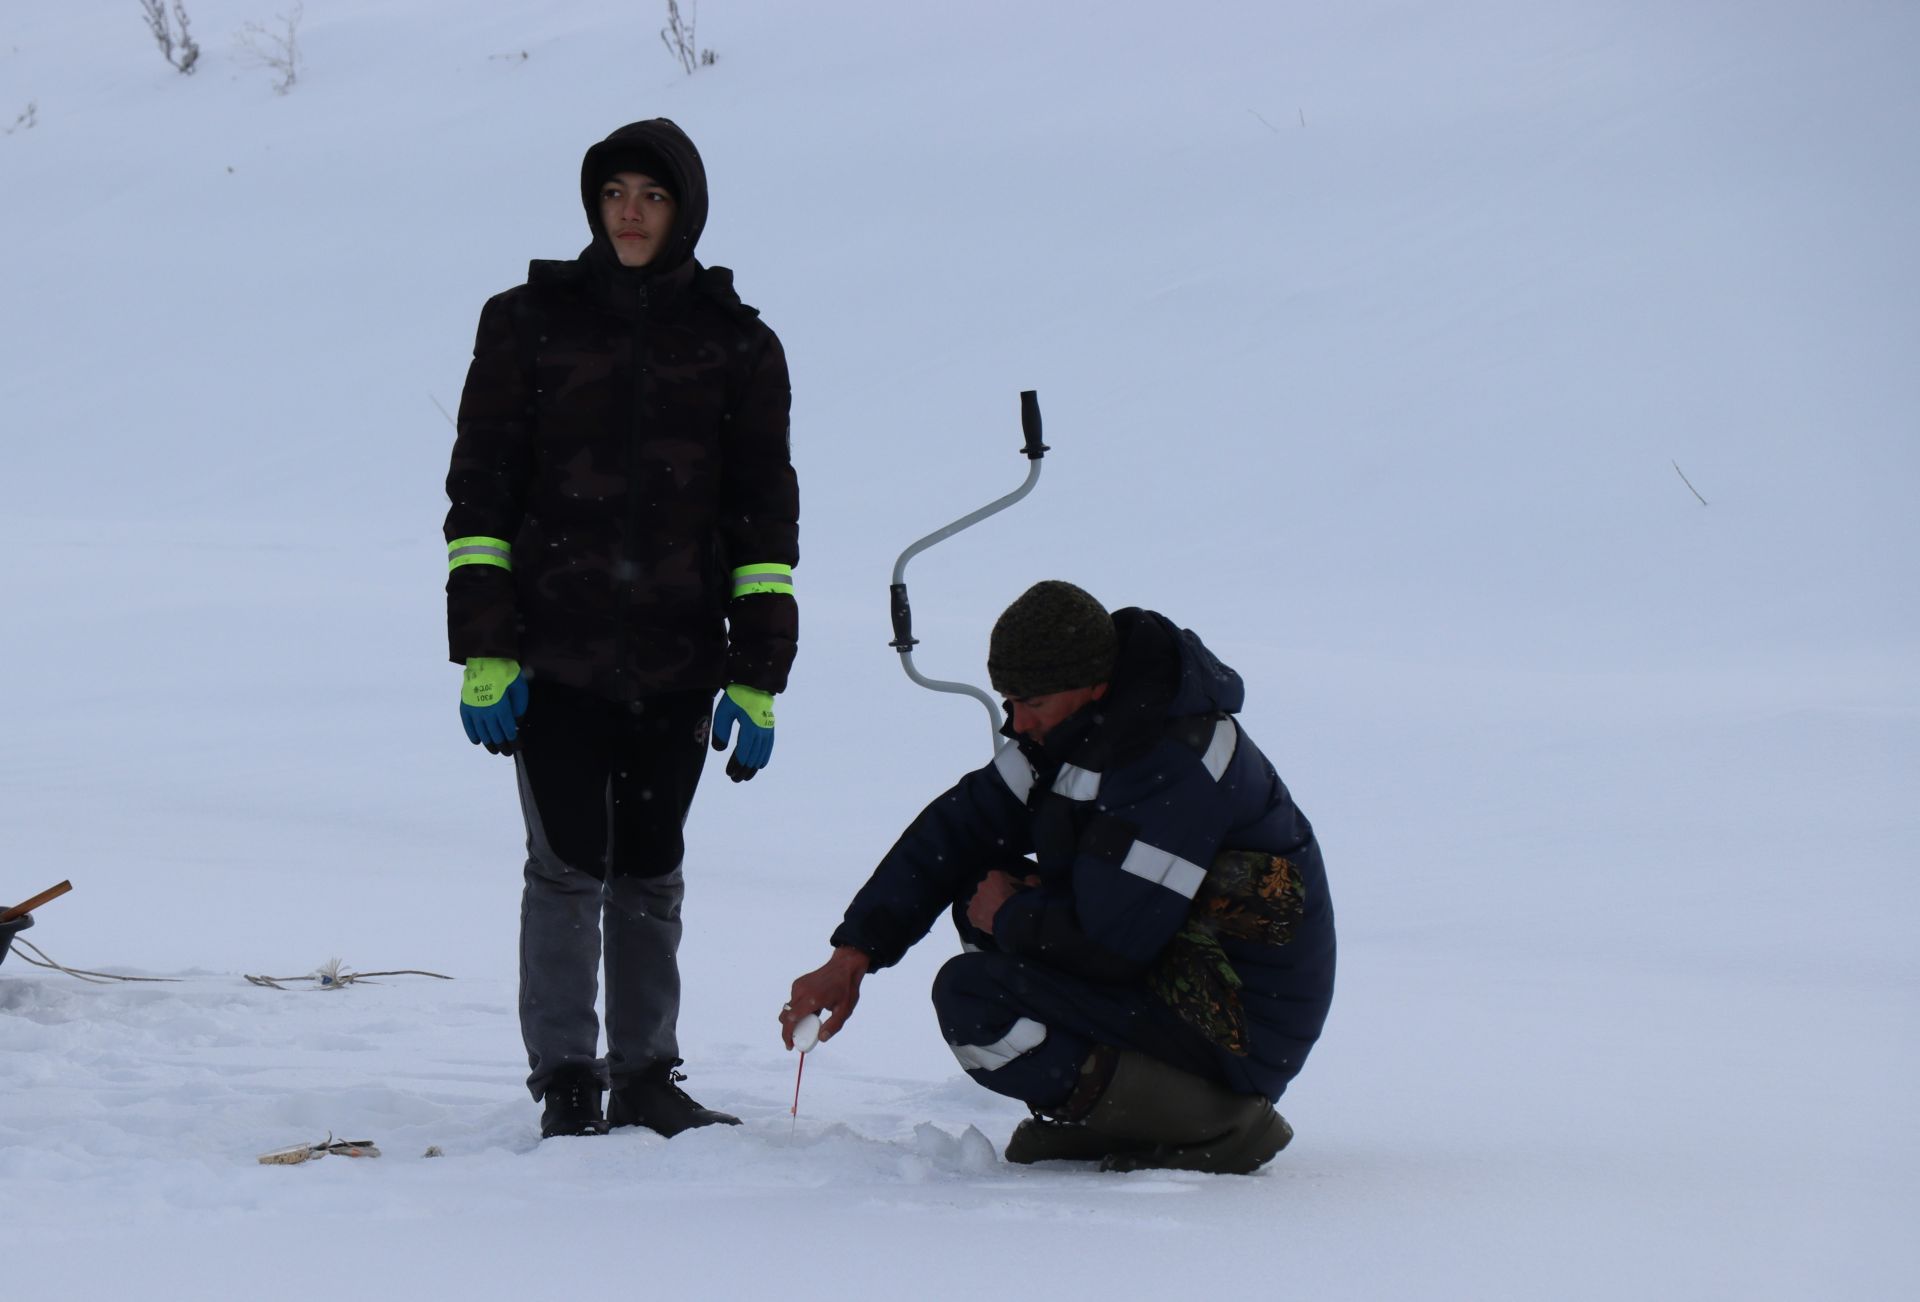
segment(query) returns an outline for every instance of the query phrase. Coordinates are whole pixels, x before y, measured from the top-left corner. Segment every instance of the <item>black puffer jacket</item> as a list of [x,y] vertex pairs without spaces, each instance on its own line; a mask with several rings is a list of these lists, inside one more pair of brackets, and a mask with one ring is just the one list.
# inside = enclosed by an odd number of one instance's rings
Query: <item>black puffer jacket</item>
[[[447,584],[450,656],[515,658],[534,675],[618,699],[739,682],[775,693],[785,687],[797,640],[797,609],[788,584],[735,596],[734,571],[744,567],[797,565],[798,492],[789,449],[789,381],[780,340],[733,291],[731,271],[701,266],[692,256],[708,212],[704,168],[691,142],[671,121],[656,119],[622,128],[586,153],[581,191],[594,241],[574,261],[531,263],[527,282],[486,303],[462,400],[447,486],[451,506],[444,525],[452,561]],[[622,268],[600,224],[597,197],[606,172],[637,152],[656,162],[677,202],[674,230],[648,267]]]

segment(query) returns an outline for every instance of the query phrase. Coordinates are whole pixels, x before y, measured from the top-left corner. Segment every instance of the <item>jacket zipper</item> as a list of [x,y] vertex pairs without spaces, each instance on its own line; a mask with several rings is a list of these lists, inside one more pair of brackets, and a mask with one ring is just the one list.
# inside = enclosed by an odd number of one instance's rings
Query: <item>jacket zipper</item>
[[640,566],[637,545],[644,513],[640,499],[641,473],[640,441],[644,426],[645,336],[649,303],[644,282],[635,291],[636,316],[630,330],[630,359],[631,381],[625,436],[627,476],[626,489],[627,518],[622,547],[624,593],[616,604],[615,655],[614,676],[623,696],[628,690],[638,694],[637,676],[632,669],[629,646],[636,608]]

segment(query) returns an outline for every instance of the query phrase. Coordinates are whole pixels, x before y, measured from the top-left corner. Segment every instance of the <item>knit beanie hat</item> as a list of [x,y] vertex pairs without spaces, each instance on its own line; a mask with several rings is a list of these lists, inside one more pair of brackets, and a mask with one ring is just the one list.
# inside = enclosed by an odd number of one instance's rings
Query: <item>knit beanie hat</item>
[[991,632],[987,672],[995,690],[1008,698],[1025,698],[1089,686],[1109,680],[1117,650],[1117,636],[1110,613],[1090,594],[1065,581],[1046,580],[1028,589],[1002,613]]

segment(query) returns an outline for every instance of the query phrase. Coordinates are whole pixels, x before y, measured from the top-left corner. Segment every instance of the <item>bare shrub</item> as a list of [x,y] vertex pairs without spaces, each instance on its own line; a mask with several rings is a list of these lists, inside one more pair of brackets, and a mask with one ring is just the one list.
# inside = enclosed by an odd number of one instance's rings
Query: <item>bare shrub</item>
[[31,129],[37,124],[37,102],[29,102],[26,107],[15,120],[13,124],[0,133],[9,136],[20,130]]
[[697,0],[690,7],[690,17],[683,19],[677,0],[668,0],[668,24],[660,30],[662,42],[690,76],[700,66],[710,66],[716,62],[716,54],[710,49],[698,49],[695,33],[697,18]]
[[165,0],[141,0],[142,11],[150,31],[166,61],[183,74],[190,75],[196,68],[200,51],[189,31],[189,19],[182,0],[174,0],[170,17]]
[[290,13],[275,16],[279,27],[271,28],[252,22],[247,23],[236,39],[244,60],[255,66],[263,67],[275,74],[274,89],[276,94],[286,95],[297,82],[302,65],[298,44],[298,26],[303,16],[303,4],[296,3]]

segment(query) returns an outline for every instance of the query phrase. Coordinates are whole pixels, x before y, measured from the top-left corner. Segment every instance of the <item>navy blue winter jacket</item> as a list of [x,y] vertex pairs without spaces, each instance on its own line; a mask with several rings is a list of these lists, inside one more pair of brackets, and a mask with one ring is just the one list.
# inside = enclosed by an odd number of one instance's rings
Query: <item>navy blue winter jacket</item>
[[1258,850],[1288,858],[1304,887],[1304,908],[1286,944],[1222,942],[1241,984],[1249,1044],[1241,1074],[1276,1098],[1320,1033],[1331,999],[1335,959],[1333,914],[1314,831],[1265,757],[1231,716],[1244,704],[1243,682],[1192,634],[1155,612],[1132,608],[1114,612],[1121,645],[1108,693],[1050,731],[1043,746],[1014,736],[993,762],[963,777],[915,818],[856,896],[831,941],[866,951],[875,969],[894,964],[955,901],[964,903],[991,868],[1039,876],[1041,885],[1016,893],[995,916],[994,940],[1004,949],[1099,983],[1143,985],[1156,960],[1185,923],[1212,861],[1223,850]]

